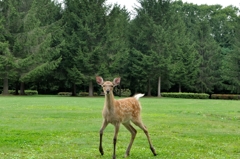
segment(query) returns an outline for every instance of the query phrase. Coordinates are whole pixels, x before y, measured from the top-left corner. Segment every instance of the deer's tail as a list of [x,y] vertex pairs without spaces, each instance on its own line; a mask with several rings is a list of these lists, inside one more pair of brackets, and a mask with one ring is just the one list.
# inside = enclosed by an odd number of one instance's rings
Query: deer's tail
[[136,98],[138,100],[140,100],[138,99],[144,96],[144,94],[137,94],[133,96],[135,97],[133,98]]

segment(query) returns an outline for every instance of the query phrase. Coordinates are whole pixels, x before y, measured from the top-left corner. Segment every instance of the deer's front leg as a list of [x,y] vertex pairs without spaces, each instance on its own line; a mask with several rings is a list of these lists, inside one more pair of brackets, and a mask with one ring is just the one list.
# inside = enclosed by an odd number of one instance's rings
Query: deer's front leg
[[102,156],[103,154],[104,156],[104,152],[102,146],[102,138],[104,129],[107,127],[108,124],[105,119],[102,124],[102,126],[100,130],[100,139],[99,150]]
[[120,123],[117,123],[115,126],[115,131],[113,141],[114,149],[113,150],[113,154],[112,158],[115,159],[116,159],[116,150],[117,136],[119,131],[120,125]]

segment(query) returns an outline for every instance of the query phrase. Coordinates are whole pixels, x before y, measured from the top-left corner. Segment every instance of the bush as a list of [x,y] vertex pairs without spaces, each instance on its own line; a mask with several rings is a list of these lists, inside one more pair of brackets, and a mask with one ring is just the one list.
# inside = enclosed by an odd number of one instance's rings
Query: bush
[[[8,93],[12,95],[16,95],[15,90],[8,90]],[[19,94],[19,91],[18,92]]]
[[231,99],[240,100],[240,95],[232,94],[212,94],[211,97],[211,99]]
[[70,92],[59,92],[58,95],[65,96],[71,96],[73,94]]
[[25,95],[38,95],[38,91],[36,90],[25,90]]
[[161,93],[162,97],[166,97],[179,98],[183,98],[198,99],[209,99],[209,94],[201,93]]
[[124,97],[129,97],[131,95],[131,91],[128,89],[121,89],[121,96]]
[[[36,90],[25,90],[25,95],[38,95],[38,91]],[[11,95],[16,95],[15,90],[8,90],[8,93]],[[18,93],[19,95],[19,91],[18,89]]]
[[[89,96],[89,93],[87,92],[81,92],[80,91],[79,96]],[[94,96],[98,96],[98,93],[96,92],[93,93]]]

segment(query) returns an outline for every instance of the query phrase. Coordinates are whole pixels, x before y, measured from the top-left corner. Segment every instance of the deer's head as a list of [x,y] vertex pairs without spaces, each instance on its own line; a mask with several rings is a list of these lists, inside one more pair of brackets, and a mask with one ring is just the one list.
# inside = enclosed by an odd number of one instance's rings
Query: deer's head
[[102,86],[104,93],[105,94],[109,94],[113,92],[113,88],[118,85],[120,84],[121,77],[120,79],[120,77],[116,78],[114,78],[113,82],[109,81],[104,81],[102,77],[101,76],[97,76],[96,78],[96,82],[100,85]]

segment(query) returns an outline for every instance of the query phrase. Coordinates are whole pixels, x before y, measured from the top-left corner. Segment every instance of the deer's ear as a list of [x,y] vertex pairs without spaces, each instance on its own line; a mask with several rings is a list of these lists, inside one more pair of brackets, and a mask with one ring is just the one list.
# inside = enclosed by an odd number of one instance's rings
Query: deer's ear
[[96,82],[100,85],[102,85],[104,82],[103,78],[100,76],[96,76]]
[[116,86],[120,84],[121,78],[119,76],[117,79],[116,77],[113,81],[114,86]]

